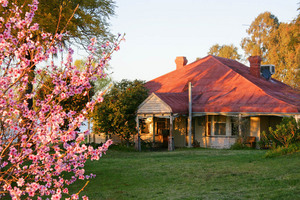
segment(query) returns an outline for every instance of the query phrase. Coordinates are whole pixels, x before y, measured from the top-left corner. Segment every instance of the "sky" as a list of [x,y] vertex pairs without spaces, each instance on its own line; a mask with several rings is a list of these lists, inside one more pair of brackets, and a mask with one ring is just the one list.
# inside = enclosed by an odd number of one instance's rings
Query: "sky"
[[126,41],[121,43],[120,47],[120,51],[114,53],[110,62],[111,67],[110,72],[114,81],[119,81],[123,79],[127,79],[131,80],[138,79],[148,81],[176,69],[175,60],[176,56],[185,56],[190,64],[198,58],[205,57],[211,46],[215,44],[223,45],[226,44],[232,44],[239,48],[239,53],[243,53],[240,46],[242,38],[247,36],[246,30],[254,19],[261,13],[268,11],[275,15],[281,22],[291,22],[298,14],[299,0],[116,0],[116,16],[111,18],[111,32],[115,34],[124,32]]

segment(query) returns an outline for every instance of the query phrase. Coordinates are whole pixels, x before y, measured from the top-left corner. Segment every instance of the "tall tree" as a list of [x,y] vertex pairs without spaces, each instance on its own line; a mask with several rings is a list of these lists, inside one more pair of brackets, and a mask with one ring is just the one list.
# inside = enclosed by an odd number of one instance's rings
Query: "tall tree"
[[275,66],[276,73],[273,77],[283,82],[296,88],[300,88],[300,18],[299,16],[290,23],[280,23],[278,30],[273,34],[271,36],[269,52],[266,56],[266,62],[276,65]]
[[104,101],[96,105],[94,112],[93,119],[93,128],[95,133],[105,133],[111,135],[117,135],[126,141],[127,145],[129,145],[129,141],[132,136],[136,131],[135,113],[139,105],[146,99],[148,95],[148,91],[144,86],[144,82],[139,80],[130,81],[126,80],[122,80],[121,82],[115,83],[111,89],[104,95]]
[[224,45],[220,46],[219,44],[216,44],[211,47],[210,48],[208,54],[222,57],[236,60],[240,60],[241,56],[242,55],[238,54],[238,49],[232,44],[228,45]]
[[249,37],[244,38],[241,45],[245,52],[246,56],[256,55],[260,55],[262,58],[262,64],[275,64],[275,73],[273,77],[283,82],[296,88],[299,88],[300,84],[300,20],[299,15],[292,22],[288,23],[280,23],[277,17],[273,15],[269,12],[264,12],[255,18],[247,32],[249,35]]
[[243,38],[242,41],[241,45],[244,51],[245,51],[246,57],[258,55],[262,57],[262,62],[266,62],[266,57],[271,44],[270,43],[270,38],[273,33],[277,30],[279,26],[279,22],[278,18],[269,12],[264,12],[257,16],[250,26],[247,30],[249,37]]
[[[91,38],[97,38],[97,40],[103,42],[103,40],[107,40],[113,37],[109,30],[109,24],[108,20],[115,14],[114,12],[115,4],[114,0],[43,0],[39,0],[38,9],[35,13],[35,17],[33,20],[34,23],[38,23],[40,27],[40,31],[55,34],[56,32],[60,33],[64,30],[69,32],[68,37],[63,38],[65,42],[72,42],[78,44],[80,44],[83,48],[87,48]],[[29,0],[18,0],[16,4],[22,5]]]

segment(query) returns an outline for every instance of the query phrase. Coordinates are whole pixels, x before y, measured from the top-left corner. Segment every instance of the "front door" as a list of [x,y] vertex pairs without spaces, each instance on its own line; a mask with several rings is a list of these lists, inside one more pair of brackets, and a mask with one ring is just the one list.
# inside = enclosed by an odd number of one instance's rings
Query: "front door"
[[157,128],[157,132],[156,134],[158,135],[159,139],[158,141],[163,144],[161,145],[166,148],[168,147],[168,143],[169,129],[169,120],[166,118],[156,118]]

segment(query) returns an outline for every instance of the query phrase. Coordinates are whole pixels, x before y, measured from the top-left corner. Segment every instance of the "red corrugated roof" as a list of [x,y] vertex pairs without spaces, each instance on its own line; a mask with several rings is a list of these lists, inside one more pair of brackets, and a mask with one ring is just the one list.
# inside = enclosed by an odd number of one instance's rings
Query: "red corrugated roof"
[[287,85],[280,82],[274,79],[268,81],[263,78],[256,78],[250,74],[250,68],[234,60],[213,56],[208,56],[204,58],[152,80],[146,83],[146,87],[149,89],[150,93],[154,92],[158,96],[170,106],[174,113],[188,113],[188,83],[192,81],[193,105],[193,112],[230,112],[249,113],[253,112],[266,113],[300,113],[300,92],[293,89]]

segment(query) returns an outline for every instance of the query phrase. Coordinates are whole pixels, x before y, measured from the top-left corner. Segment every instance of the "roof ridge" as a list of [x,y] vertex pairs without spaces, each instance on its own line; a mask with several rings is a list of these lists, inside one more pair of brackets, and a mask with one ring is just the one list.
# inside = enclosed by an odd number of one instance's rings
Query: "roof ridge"
[[[159,98],[167,103],[173,109],[182,112],[186,109],[184,101],[187,96],[186,90],[184,90],[187,80],[196,81],[195,88],[193,94],[199,94],[199,92],[203,92],[202,98],[197,100],[197,112],[204,111],[257,112],[271,112],[292,113],[300,113],[300,102],[297,101],[300,97],[300,93],[296,92],[290,87],[276,80],[267,81],[262,78],[256,78],[250,74],[250,68],[244,63],[235,60],[209,55],[185,66],[185,67],[169,72],[146,83],[150,91],[155,93]],[[229,92],[236,87],[236,92]]]

